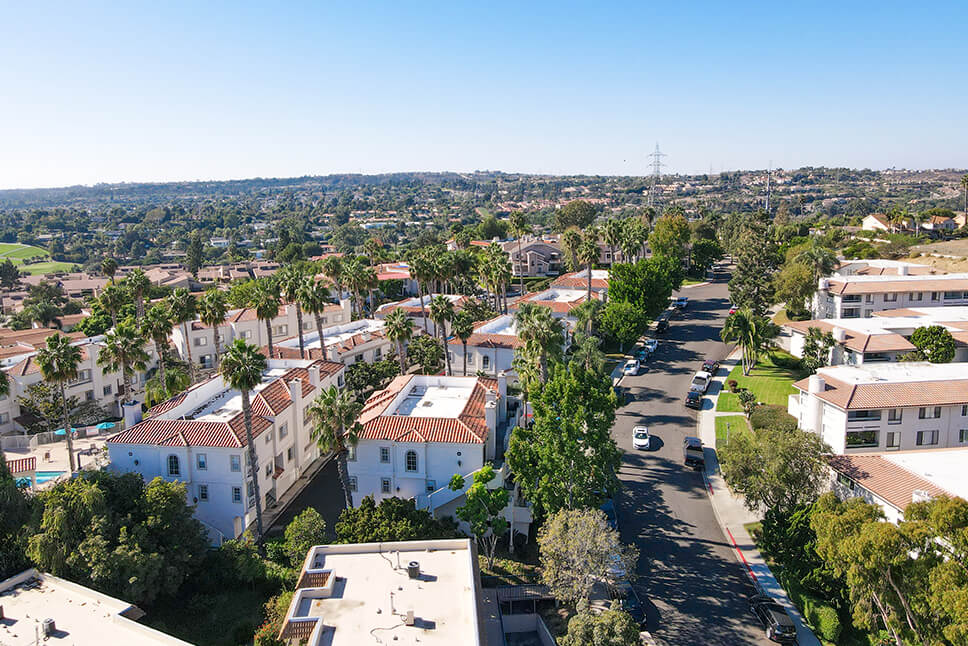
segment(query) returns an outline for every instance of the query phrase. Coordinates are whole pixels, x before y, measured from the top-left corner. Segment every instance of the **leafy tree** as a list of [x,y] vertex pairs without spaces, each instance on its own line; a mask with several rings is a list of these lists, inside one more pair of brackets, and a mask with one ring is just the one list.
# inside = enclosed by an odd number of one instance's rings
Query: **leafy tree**
[[647,259],[642,259],[633,264],[619,263],[612,266],[609,273],[609,300],[629,302],[637,306],[648,320],[653,320],[667,307],[672,293],[681,286],[683,277],[681,264],[671,257],[654,257]]
[[774,293],[777,301],[786,303],[789,316],[795,319],[801,319],[809,316],[809,302],[818,287],[809,267],[799,262],[793,262],[785,265],[774,277]]
[[810,524],[817,507],[817,502],[801,504],[787,510],[769,509],[765,512],[762,523],[761,546],[771,559],[779,563],[786,574],[801,584],[806,590],[822,599],[829,600],[840,609],[847,606],[843,579],[837,576],[816,551],[817,536]]
[[617,399],[608,376],[587,371],[580,365],[557,366],[548,382],[531,399],[534,409],[534,422],[526,428],[517,428],[513,431],[506,457],[524,496],[533,503],[539,515],[551,514],[561,509],[575,509],[598,506],[603,494],[614,490],[621,454],[610,433],[617,406]]
[[461,340],[463,348],[463,376],[467,376],[467,343],[474,331],[474,322],[470,314],[462,310],[455,313],[452,322],[451,332]]
[[317,337],[320,344],[320,349],[323,360],[327,359],[327,354],[325,338],[323,333],[322,316],[330,302],[329,293],[329,288],[326,284],[316,281],[314,276],[308,275],[304,280],[298,292],[298,298],[304,311],[313,315],[317,332]]
[[557,642],[562,646],[636,646],[641,643],[639,628],[630,614],[620,609],[613,607],[600,613],[595,614],[586,609],[581,610],[569,620],[567,634]]
[[575,251],[577,260],[585,265],[587,293],[586,300],[590,301],[592,298],[592,273],[593,265],[599,258],[600,253],[598,245],[598,241],[599,233],[595,227],[589,227],[583,233],[580,243]]
[[339,390],[334,386],[321,392],[308,410],[313,423],[310,435],[323,452],[334,452],[337,461],[338,473],[344,494],[346,507],[352,507],[352,495],[350,490],[346,455],[349,449],[356,446],[358,442],[358,434],[362,428],[356,420],[361,408],[360,404],[353,400],[348,392]]
[[100,267],[102,274],[106,276],[112,283],[118,268],[118,263],[114,258],[106,257],[101,262]]
[[736,267],[729,282],[729,290],[732,301],[737,307],[748,308],[756,315],[763,316],[774,301],[774,285],[772,279],[778,268],[779,260],[775,244],[768,228],[755,220],[746,223],[739,234],[732,252],[736,259]]
[[124,281],[126,287],[134,297],[136,308],[136,315],[138,321],[144,316],[144,299],[151,286],[151,282],[140,267],[134,270]]
[[433,337],[426,335],[422,335],[410,341],[406,352],[407,358],[410,363],[419,365],[422,374],[433,374],[439,371],[441,367],[443,359],[443,351],[438,341]]
[[385,498],[377,506],[372,496],[365,496],[357,507],[348,507],[342,511],[335,528],[338,543],[358,543],[440,539],[453,538],[457,536],[456,524],[448,517],[436,520],[427,510],[417,510],[413,500],[406,500],[396,497]]
[[752,511],[762,508],[786,512],[800,505],[814,501],[830,480],[825,456],[831,451],[816,434],[762,429],[753,433],[737,433],[731,437],[729,443],[718,452],[723,474],[733,489],[745,496],[744,504]]
[[691,232],[687,221],[684,216],[676,214],[665,214],[657,220],[649,237],[649,244],[654,255],[672,258],[681,261],[686,255],[686,248],[689,243]]
[[757,400],[755,395],[752,391],[745,389],[738,392],[738,398],[746,416],[750,417],[757,405]]
[[699,275],[704,275],[706,271],[722,258],[724,254],[723,250],[718,241],[710,239],[698,239],[693,242],[691,250],[691,261],[695,271]]
[[272,320],[279,316],[280,306],[280,296],[278,284],[268,276],[258,280],[252,295],[253,300],[249,305],[255,309],[257,318],[265,324],[267,335],[269,356],[273,356]]
[[594,206],[585,200],[574,200],[559,208],[555,215],[555,228],[558,232],[562,232],[572,227],[576,227],[581,230],[586,228],[594,222],[597,215],[597,212]]
[[[508,489],[501,487],[490,488],[488,484],[496,477],[493,467],[489,464],[473,473],[473,481],[465,494],[466,499],[464,504],[455,510],[457,517],[470,525],[471,532],[486,555],[489,569],[493,567],[498,540],[508,531],[510,525],[502,514],[509,501]],[[455,473],[449,484],[450,491],[461,491],[465,488],[464,476]]]
[[384,389],[392,378],[398,374],[398,365],[392,358],[388,358],[370,363],[366,362],[356,362],[346,368],[345,384],[347,389],[355,394],[358,401],[363,402],[372,391]]
[[303,328],[303,309],[299,298],[304,287],[307,276],[299,266],[290,264],[283,267],[277,274],[277,281],[282,294],[289,303],[295,304],[297,316],[297,329],[300,353],[300,358],[306,359]]
[[821,245],[814,242],[801,252],[794,260],[805,265],[810,269],[814,285],[816,285],[820,278],[830,275],[838,265],[838,261],[836,255],[829,249]]
[[836,342],[831,332],[824,332],[819,328],[811,326],[808,329],[804,342],[802,364],[812,372],[816,372],[820,368],[829,365],[830,353]]
[[265,603],[264,610],[265,621],[255,630],[254,641],[254,646],[288,646],[287,642],[277,639],[287,616],[294,592],[290,590],[281,593],[271,598]]
[[619,533],[608,525],[604,512],[598,509],[563,509],[550,516],[538,531],[539,556],[542,567],[541,578],[556,599],[571,604],[578,604],[587,600],[594,584],[601,581],[614,583],[618,580],[634,574],[638,553],[634,545],[622,545]]
[[910,340],[917,350],[910,354],[918,360],[926,360],[932,363],[947,363],[953,361],[955,354],[955,342],[952,335],[944,326],[937,325],[919,327],[912,333]]
[[98,300],[102,307],[110,314],[112,321],[112,325],[116,327],[121,309],[130,302],[128,291],[122,284],[110,283],[103,289],[98,297]]
[[298,569],[305,560],[309,550],[314,546],[326,543],[326,522],[314,508],[309,507],[294,517],[286,527],[284,534],[284,549],[289,558],[291,566]]
[[[147,406],[152,406],[165,401],[170,397],[187,389],[191,384],[190,377],[185,363],[180,361],[174,363],[170,358],[163,361],[170,364],[164,371],[160,370],[145,382],[145,397]],[[159,366],[164,365],[159,360]]]
[[189,244],[186,250],[186,267],[193,277],[197,278],[199,270],[204,263],[204,244],[199,233],[196,231],[190,235]]
[[6,462],[0,453],[0,577],[6,578],[27,568],[28,562],[25,553],[27,541],[27,527],[32,514],[32,501],[18,485],[6,466]]
[[19,285],[20,277],[20,272],[10,259],[6,259],[4,262],[0,263],[0,288],[7,290],[13,290]]
[[589,336],[581,332],[575,332],[571,348],[571,357],[570,361],[575,362],[583,366],[585,370],[597,374],[603,374],[604,369],[606,362],[606,355],[600,350],[601,342],[599,338],[593,336]]
[[524,356],[532,358],[537,362],[539,380],[543,383],[547,377],[549,360],[556,361],[560,359],[564,342],[564,327],[561,321],[553,317],[550,308],[532,303],[525,302],[520,305],[514,316],[518,336],[524,345]]
[[134,319],[128,318],[107,332],[104,342],[97,359],[98,366],[105,368],[108,372],[121,372],[124,389],[124,403],[129,403],[133,401],[130,383],[130,371],[142,372],[146,369],[149,356],[145,349],[146,342],[135,326]]
[[[58,424],[63,424],[63,404],[59,386],[45,381],[42,381],[27,387],[24,395],[17,398],[18,404],[23,412],[27,412],[38,419],[38,423],[28,426],[27,430],[31,433],[52,432],[56,429]],[[70,411],[74,411],[80,403],[76,397],[68,397],[67,406]],[[72,417],[70,424],[74,425],[77,421]]]
[[69,462],[72,474],[76,471],[76,457],[73,451],[73,440],[70,431],[70,411],[66,388],[68,383],[77,379],[78,375],[78,367],[81,361],[81,353],[79,348],[71,344],[69,337],[56,333],[47,338],[46,345],[38,350],[36,360],[44,380],[57,385],[60,391],[62,403],[63,419],[69,457]]
[[635,305],[626,301],[610,300],[603,309],[600,321],[601,328],[605,335],[620,344],[620,351],[624,351],[624,347],[635,342],[643,333],[647,329],[648,319],[640,309]]

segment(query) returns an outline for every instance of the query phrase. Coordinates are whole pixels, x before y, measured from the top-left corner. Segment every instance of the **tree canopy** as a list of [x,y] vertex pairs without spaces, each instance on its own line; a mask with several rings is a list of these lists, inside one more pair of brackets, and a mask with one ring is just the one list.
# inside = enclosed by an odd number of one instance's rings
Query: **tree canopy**
[[453,538],[457,536],[456,524],[451,518],[434,519],[427,510],[417,510],[413,500],[405,500],[397,497],[385,498],[377,505],[371,495],[360,500],[359,506],[343,509],[335,526],[338,543],[361,543]]

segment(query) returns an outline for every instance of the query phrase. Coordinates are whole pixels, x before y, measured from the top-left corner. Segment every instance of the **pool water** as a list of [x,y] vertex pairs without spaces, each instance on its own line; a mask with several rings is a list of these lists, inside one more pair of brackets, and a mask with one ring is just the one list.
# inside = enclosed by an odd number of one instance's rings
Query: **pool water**
[[[51,480],[53,480],[66,473],[66,471],[36,471],[36,481],[38,485],[45,483]],[[16,483],[20,487],[30,487],[30,478],[19,478]]]

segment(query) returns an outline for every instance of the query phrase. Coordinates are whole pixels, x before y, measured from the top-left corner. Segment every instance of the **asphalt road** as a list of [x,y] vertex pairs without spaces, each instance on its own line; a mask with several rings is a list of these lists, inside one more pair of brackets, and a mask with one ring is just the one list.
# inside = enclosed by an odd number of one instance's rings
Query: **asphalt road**
[[[684,289],[678,295],[689,296],[690,302],[683,318],[673,319],[667,333],[657,336],[660,344],[640,376],[625,376],[620,385],[634,400],[617,411],[613,434],[619,446],[626,451],[619,475],[623,488],[617,499],[620,530],[624,541],[636,543],[640,551],[636,588],[647,611],[650,632],[667,644],[770,644],[746,603],[753,589],[718,523],[704,488],[702,473],[683,467],[682,438],[696,435],[696,412],[683,406],[683,398],[693,375],[705,358],[724,360],[727,349],[718,336],[729,307],[726,274],[719,274],[712,284]],[[653,437],[650,451],[632,449],[631,428],[639,423],[647,425]]]

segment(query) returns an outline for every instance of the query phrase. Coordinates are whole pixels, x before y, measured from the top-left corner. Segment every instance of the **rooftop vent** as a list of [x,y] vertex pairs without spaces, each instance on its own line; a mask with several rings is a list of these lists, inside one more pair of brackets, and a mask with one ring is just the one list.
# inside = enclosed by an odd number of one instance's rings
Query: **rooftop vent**
[[55,622],[53,618],[47,618],[43,620],[43,633],[45,637],[49,637],[54,636],[57,631]]
[[426,401],[422,402],[422,406],[425,407],[431,407],[433,404],[433,402],[428,400],[429,401]]
[[420,567],[418,561],[412,561],[408,563],[407,569],[408,577],[411,579],[418,579],[420,575]]

